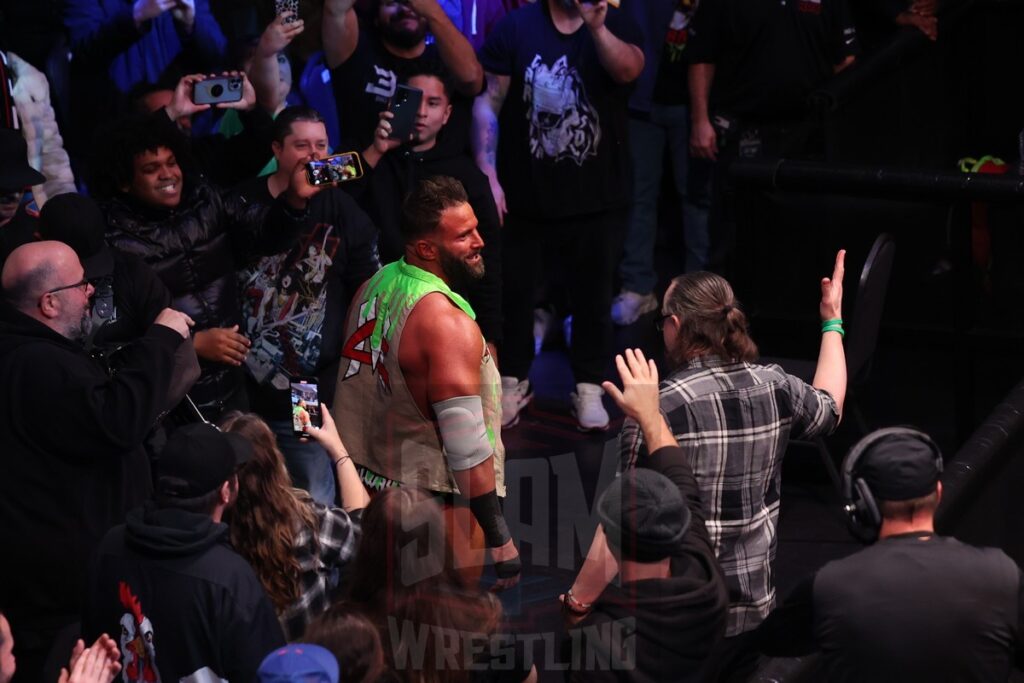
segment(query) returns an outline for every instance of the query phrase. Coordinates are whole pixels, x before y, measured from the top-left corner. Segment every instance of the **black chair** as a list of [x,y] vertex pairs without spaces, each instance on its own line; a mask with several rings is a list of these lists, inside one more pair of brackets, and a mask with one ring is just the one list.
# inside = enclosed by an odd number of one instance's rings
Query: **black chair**
[[[862,269],[853,309],[853,316],[847,320],[844,342],[848,380],[847,392],[844,403],[844,414],[848,420],[851,416],[859,432],[865,435],[870,429],[856,399],[858,390],[863,387],[869,377],[894,260],[895,243],[891,235],[882,232],[875,240]],[[764,358],[762,362],[779,364],[785,371],[811,383],[816,369],[816,360],[781,358]],[[837,490],[841,492],[842,484],[835,462],[824,438],[819,436],[812,442],[795,442],[814,446],[818,451]]]

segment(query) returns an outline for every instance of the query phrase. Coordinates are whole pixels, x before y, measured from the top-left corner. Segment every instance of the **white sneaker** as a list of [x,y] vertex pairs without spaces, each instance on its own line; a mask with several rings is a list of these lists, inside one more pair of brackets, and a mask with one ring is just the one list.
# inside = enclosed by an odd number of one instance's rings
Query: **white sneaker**
[[521,381],[514,377],[501,376],[502,392],[502,428],[511,428],[518,423],[520,414],[532,400],[532,392],[529,380],[525,379]]
[[611,318],[616,325],[625,326],[635,323],[641,316],[658,308],[659,302],[652,292],[644,295],[630,291],[624,290],[613,299],[611,310]]
[[576,383],[577,392],[571,394],[573,410],[578,422],[578,427],[581,431],[606,430],[609,424],[609,416],[603,405],[602,398],[605,392],[599,385],[588,383]]

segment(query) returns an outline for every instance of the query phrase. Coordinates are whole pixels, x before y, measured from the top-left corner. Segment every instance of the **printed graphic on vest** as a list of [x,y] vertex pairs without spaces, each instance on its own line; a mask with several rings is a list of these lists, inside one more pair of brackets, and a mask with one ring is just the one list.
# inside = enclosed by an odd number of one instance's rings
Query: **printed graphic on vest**
[[252,268],[242,271],[240,285],[245,333],[253,343],[245,364],[258,382],[268,381],[277,388],[287,388],[287,375],[300,375],[313,373],[319,360],[321,332],[326,310],[327,286],[327,273],[334,261],[340,243],[333,225],[320,223],[306,233],[287,254],[263,258]]
[[601,136],[600,122],[596,111],[591,104],[579,72],[573,67],[568,67],[566,55],[561,57],[550,67],[543,63],[540,55],[536,55],[526,71],[523,95],[529,121],[529,138],[531,153],[537,159],[549,158],[557,162],[568,157],[581,166],[588,158],[596,155]]
[[129,585],[122,581],[119,585],[119,598],[122,605],[127,611],[120,619],[121,630],[119,642],[122,659],[122,680],[126,683],[160,683],[160,676],[156,666],[156,656],[153,625],[145,615],[138,597],[133,594]]
[[356,329],[345,343],[341,352],[343,358],[349,359],[349,363],[342,377],[342,382],[357,375],[365,364],[369,366],[371,371],[377,375],[382,389],[387,394],[391,394],[391,384],[389,374],[384,362],[390,347],[388,340],[391,331],[392,323],[391,318],[385,318],[383,332],[379,336],[379,347],[373,344],[373,334],[377,321],[379,295],[370,300],[365,301],[360,305]]
[[367,82],[365,89],[366,93],[373,95],[378,102],[385,102],[393,96],[396,90],[397,82],[397,76],[394,71],[374,65],[374,73],[377,79]]

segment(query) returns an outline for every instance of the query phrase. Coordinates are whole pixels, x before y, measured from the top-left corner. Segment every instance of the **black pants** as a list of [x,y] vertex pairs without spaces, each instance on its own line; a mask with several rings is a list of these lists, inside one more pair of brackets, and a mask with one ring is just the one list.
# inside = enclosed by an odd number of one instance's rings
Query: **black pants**
[[[576,382],[601,383],[612,351],[613,335],[610,308],[628,209],[623,209],[552,221],[534,221],[507,215],[502,233],[504,339],[500,355],[501,374],[526,379],[534,356],[533,321],[536,286],[541,277],[564,284],[573,320],[570,359]],[[556,272],[545,272],[545,262],[549,265]]]
[[730,175],[730,167],[736,160],[763,158],[790,158],[801,155],[807,146],[810,133],[810,121],[782,121],[767,123],[744,121],[717,116],[714,123],[718,139],[719,150],[712,174],[709,219],[710,246],[709,269],[728,278],[734,277],[737,228],[737,203],[739,198]]

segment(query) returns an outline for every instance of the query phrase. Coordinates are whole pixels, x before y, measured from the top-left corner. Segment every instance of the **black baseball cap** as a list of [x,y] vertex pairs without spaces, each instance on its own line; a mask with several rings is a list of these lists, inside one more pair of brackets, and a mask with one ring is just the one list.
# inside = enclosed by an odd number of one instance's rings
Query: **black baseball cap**
[[217,489],[232,477],[239,467],[251,459],[253,453],[250,441],[237,434],[223,432],[210,424],[196,423],[179,428],[169,438],[158,460],[156,490],[158,496],[170,498],[187,499],[200,497]]
[[655,562],[677,553],[691,521],[691,515],[676,485],[661,473],[645,468],[634,468],[626,471],[605,490],[597,503],[597,512],[604,529],[610,547],[625,559],[641,562]]
[[86,279],[94,279],[111,275],[114,267],[114,259],[112,249],[105,243],[106,221],[101,210],[94,200],[86,196],[75,193],[66,193],[53,197],[45,203],[40,211],[38,226],[38,231],[43,240],[56,240],[67,244],[76,252],[83,267]]
[[863,454],[855,473],[865,481],[875,498],[890,501],[903,501],[925,496],[933,492],[942,472],[941,456],[929,442],[908,433],[888,435],[869,446],[869,450]]

